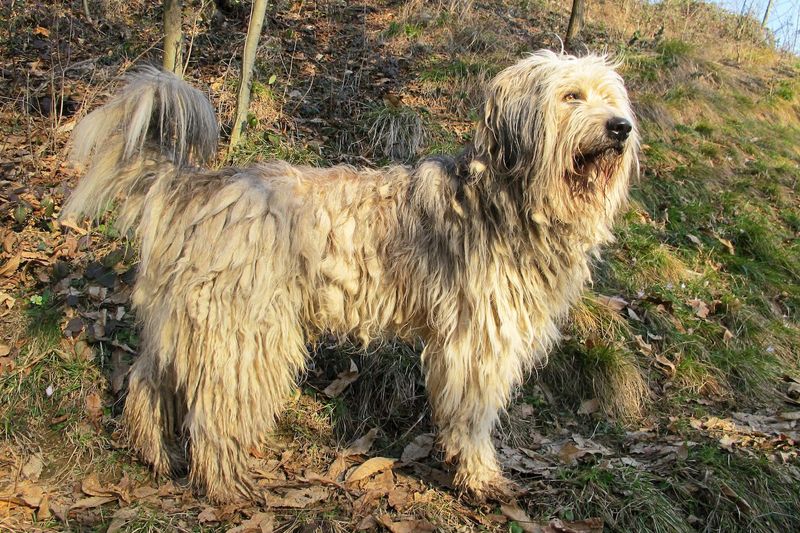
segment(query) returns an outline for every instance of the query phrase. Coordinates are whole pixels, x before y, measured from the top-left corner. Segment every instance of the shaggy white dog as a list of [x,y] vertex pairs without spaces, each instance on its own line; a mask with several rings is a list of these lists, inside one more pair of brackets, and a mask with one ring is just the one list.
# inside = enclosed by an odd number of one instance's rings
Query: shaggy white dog
[[456,484],[480,497],[502,495],[505,483],[489,436],[513,389],[531,368],[542,363],[559,336],[558,324],[590,278],[589,264],[601,244],[612,241],[612,219],[626,198],[629,178],[637,169],[637,133],[623,81],[602,56],[573,57],[542,50],[505,69],[491,81],[473,143],[456,158],[427,158],[413,168],[399,166],[370,170],[341,166],[325,169],[296,166],[280,161],[243,168],[204,170],[200,165],[215,154],[217,129],[212,108],[205,96],[174,76],[147,67],[136,72],[118,97],[85,118],[74,131],[74,159],[88,163],[88,170],[64,208],[64,215],[98,214],[117,197],[122,225],[136,228],[142,257],[133,298],[144,341],[131,373],[124,417],[132,446],[160,473],[169,473],[188,463],[191,479],[215,501],[255,495],[247,467],[247,454],[267,435],[307,360],[306,343],[327,332],[368,341],[387,336],[424,340],[422,362],[439,439],[448,459],[458,460]]

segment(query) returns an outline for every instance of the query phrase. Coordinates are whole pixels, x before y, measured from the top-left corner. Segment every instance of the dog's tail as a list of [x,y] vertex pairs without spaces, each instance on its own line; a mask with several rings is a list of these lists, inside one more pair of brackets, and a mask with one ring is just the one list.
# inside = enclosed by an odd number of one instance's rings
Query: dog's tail
[[109,207],[110,202],[119,196],[123,197],[121,202],[118,223],[124,231],[139,218],[143,210],[147,193],[160,179],[173,180],[185,167],[202,165],[214,156],[217,144],[217,125],[213,107],[205,95],[177,77],[153,67],[145,66],[127,76],[127,84],[115,98],[80,121],[72,134],[70,159],[85,167],[85,174],[62,209],[61,217],[86,215],[96,217]]

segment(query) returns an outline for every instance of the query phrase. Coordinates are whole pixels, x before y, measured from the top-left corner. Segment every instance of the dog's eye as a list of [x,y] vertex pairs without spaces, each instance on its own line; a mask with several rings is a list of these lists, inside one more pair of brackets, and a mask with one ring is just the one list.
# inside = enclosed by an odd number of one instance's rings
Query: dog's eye
[[564,100],[565,102],[569,102],[576,101],[581,99],[581,94],[577,92],[570,92],[564,95]]

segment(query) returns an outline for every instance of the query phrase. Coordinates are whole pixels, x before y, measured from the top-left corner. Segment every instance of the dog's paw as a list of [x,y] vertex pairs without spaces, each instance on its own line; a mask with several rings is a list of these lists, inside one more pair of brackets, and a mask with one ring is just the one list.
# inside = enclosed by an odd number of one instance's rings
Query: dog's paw
[[462,486],[460,494],[463,500],[476,505],[482,505],[490,502],[503,503],[508,503],[512,502],[525,492],[524,489],[514,482],[499,474],[490,479],[477,483],[467,483]]

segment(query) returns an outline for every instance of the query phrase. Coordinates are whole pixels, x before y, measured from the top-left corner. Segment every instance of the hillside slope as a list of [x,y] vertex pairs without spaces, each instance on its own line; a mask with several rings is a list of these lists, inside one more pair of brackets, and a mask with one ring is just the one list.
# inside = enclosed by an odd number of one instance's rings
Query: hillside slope
[[[0,115],[0,340],[0,530],[204,530],[351,531],[355,529],[524,531],[546,526],[552,531],[790,531],[800,518],[800,429],[800,61],[764,45],[758,24],[699,2],[593,1],[577,52],[600,50],[619,59],[643,133],[640,177],[616,229],[618,240],[595,267],[595,283],[565,327],[566,340],[518,394],[496,436],[506,472],[527,491],[513,507],[473,506],[458,499],[449,484],[450,473],[430,445],[431,426],[414,348],[390,343],[369,356],[351,347],[322,346],[269,447],[253,451],[254,468],[271,495],[266,506],[212,507],[177,480],[154,479],[120,442],[119,421],[127,370],[136,356],[138,339],[128,298],[135,273],[135,246],[114,227],[113,213],[94,228],[60,226],[54,217],[78,174],[63,163],[65,144],[76,119],[102,103],[119,75],[141,61],[158,61],[160,4],[154,0],[88,2],[88,16],[81,2],[17,3],[0,5]],[[320,166],[342,162],[364,166],[413,161],[426,154],[453,153],[470,138],[483,83],[523,54],[543,47],[559,50],[569,2],[281,2],[272,7],[259,51],[249,127],[242,145],[231,156],[220,153],[219,164],[244,164],[274,157]],[[192,47],[186,77],[210,93],[224,128],[229,128],[248,10],[234,1],[224,14],[209,4],[187,8],[186,31]],[[417,458],[354,484],[342,484],[342,475],[371,456],[398,458],[406,451]],[[351,384],[332,398],[322,392],[343,375]]]

